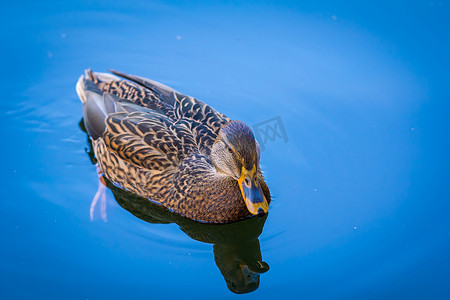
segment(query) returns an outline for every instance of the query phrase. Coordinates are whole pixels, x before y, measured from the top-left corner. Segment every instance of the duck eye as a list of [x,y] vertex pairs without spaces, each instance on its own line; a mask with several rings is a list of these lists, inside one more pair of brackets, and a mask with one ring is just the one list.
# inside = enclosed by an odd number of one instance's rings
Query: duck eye
[[228,147],[228,151],[229,153],[233,153],[233,149],[232,151],[231,147]]

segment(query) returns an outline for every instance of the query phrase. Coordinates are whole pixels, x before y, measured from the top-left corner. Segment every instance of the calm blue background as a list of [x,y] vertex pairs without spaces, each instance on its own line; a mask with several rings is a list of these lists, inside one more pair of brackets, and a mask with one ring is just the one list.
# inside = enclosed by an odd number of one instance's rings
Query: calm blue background
[[[450,299],[450,224],[449,155],[450,3],[446,1],[375,1],[223,2],[75,1],[4,2],[0,10],[1,36],[1,171],[0,252],[0,298],[5,299]],[[89,216],[90,203],[97,189],[97,172],[85,153],[86,137],[77,126],[83,112],[75,91],[76,80],[88,66],[97,71],[114,69],[155,79],[206,102],[228,116],[253,125],[277,116],[282,118],[289,141],[277,140],[266,144],[261,163],[274,198],[270,214],[260,239],[263,258],[272,268],[262,276],[259,290],[246,295],[235,295],[230,292],[214,262],[211,245],[192,240],[174,225],[156,225],[143,222],[118,206],[109,193],[107,223],[98,216],[91,222]]]

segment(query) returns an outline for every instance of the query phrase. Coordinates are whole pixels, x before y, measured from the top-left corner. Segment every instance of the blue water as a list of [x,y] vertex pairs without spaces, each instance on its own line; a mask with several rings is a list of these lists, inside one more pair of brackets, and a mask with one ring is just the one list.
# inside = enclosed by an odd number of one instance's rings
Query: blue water
[[[450,226],[449,155],[450,3],[446,1],[353,1],[251,2],[193,3],[136,1],[23,1],[3,3],[0,11],[1,57],[1,188],[0,299],[437,299],[450,299]],[[89,208],[98,186],[97,172],[85,150],[88,146],[85,133],[77,126],[83,113],[74,88],[79,75],[88,67],[96,71],[115,69],[157,80],[204,101],[228,116],[254,126],[279,116],[288,139],[279,134],[265,140],[261,164],[274,199],[259,241],[262,258],[271,268],[261,276],[258,290],[244,295],[236,295],[230,291],[215,261],[213,245],[193,239],[176,224],[152,224],[140,219],[117,204],[110,190],[107,195],[106,222],[97,210],[90,221]]]

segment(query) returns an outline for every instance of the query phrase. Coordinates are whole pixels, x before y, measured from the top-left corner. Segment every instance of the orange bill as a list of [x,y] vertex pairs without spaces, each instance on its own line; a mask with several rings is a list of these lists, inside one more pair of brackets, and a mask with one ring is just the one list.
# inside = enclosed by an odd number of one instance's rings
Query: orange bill
[[256,164],[250,171],[242,167],[241,175],[238,181],[241,192],[246,205],[248,210],[254,215],[262,215],[268,212],[268,203],[263,193],[260,185],[257,179]]

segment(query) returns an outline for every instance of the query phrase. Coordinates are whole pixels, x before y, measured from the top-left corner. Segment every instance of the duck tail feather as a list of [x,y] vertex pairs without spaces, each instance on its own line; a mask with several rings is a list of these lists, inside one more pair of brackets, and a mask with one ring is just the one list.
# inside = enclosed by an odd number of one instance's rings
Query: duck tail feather
[[86,101],[85,84],[84,85],[85,77],[84,75],[81,75],[78,80],[76,86],[76,90],[77,94],[79,97],[82,103],[85,103]]
[[116,96],[107,93],[103,93],[98,84],[102,82],[109,82],[121,79],[114,75],[103,73],[92,72],[91,69],[86,69],[84,75],[81,75],[78,80],[76,86],[76,91],[83,105],[83,116],[85,126],[88,133],[93,139],[96,139],[102,135],[106,128],[105,121],[108,114],[117,112],[119,108],[117,104],[121,99]]

